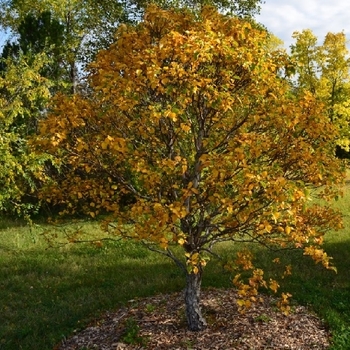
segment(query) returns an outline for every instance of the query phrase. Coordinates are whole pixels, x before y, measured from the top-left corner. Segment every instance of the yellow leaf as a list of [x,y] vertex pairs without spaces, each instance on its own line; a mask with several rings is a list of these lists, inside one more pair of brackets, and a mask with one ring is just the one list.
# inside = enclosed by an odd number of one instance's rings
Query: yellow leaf
[[277,223],[278,218],[280,217],[280,213],[278,212],[274,212],[273,214],[272,212],[272,217],[275,223]]
[[241,299],[238,299],[237,301],[237,305],[241,307],[243,307],[245,304],[245,300]]
[[207,260],[203,259],[200,261],[201,266],[205,267],[207,264]]
[[269,224],[268,223],[265,227],[265,231],[269,233],[271,233],[272,229],[272,226]]
[[161,248],[166,249],[168,248],[168,240],[165,238],[161,238],[160,240],[160,244],[159,244]]
[[180,238],[178,241],[178,244],[182,245],[181,246],[185,244],[186,242],[184,238]]
[[199,257],[199,253],[197,252],[191,255],[191,260],[192,262],[196,262],[197,261]]
[[183,123],[182,124],[181,122],[180,127],[183,131],[188,132],[191,130],[191,127]]
[[85,146],[83,142],[79,142],[77,146],[77,151],[80,152],[84,149]]
[[285,232],[288,236],[289,235],[291,231],[291,227],[287,226],[285,228]]
[[172,118],[172,121],[176,122],[177,120],[177,114],[173,112],[169,112],[168,116],[171,120]]
[[270,279],[269,286],[270,289],[275,293],[276,293],[279,287],[279,283],[278,285],[277,281]]
[[291,265],[287,265],[285,268],[285,270],[283,276],[284,277],[292,274],[292,267]]

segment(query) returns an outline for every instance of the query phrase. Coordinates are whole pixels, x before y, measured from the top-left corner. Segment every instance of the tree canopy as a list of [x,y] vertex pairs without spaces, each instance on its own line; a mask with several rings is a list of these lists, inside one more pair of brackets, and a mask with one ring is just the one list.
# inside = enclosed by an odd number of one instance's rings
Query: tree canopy
[[[101,1],[81,0],[56,0],[52,1],[40,0],[31,1],[25,0],[0,0],[0,25],[6,28],[10,28],[14,33],[20,32],[19,28],[28,16],[39,18],[44,13],[50,13],[53,19],[63,26],[64,34],[65,60],[69,66],[75,63],[88,64],[100,49],[107,48],[113,41],[116,28],[119,24],[139,21],[146,7],[154,1],[146,0],[131,0],[122,2],[105,0]],[[159,7],[168,8],[185,8],[197,11],[207,4],[211,4],[226,12],[245,18],[253,18],[260,10],[262,0],[236,0],[232,1],[222,0],[186,0],[182,1],[174,0],[164,0],[156,2]]]
[[[25,149],[27,155],[35,159],[35,155],[30,155],[30,149],[27,144],[29,135],[36,132],[36,126],[39,119],[45,118],[51,96],[39,99],[37,92],[48,88],[47,93],[54,95],[59,92],[64,93],[70,92],[74,94],[78,88],[84,89],[84,67],[91,62],[99,50],[107,48],[115,39],[116,28],[122,23],[136,23],[140,20],[148,1],[139,0],[123,2],[113,1],[86,1],[76,0],[72,1],[60,0],[51,1],[41,0],[30,1],[24,0],[0,0],[0,26],[9,30],[13,34],[1,49],[0,68],[1,80],[1,98],[4,102],[3,120],[6,127],[2,132],[6,133],[7,139],[20,140],[21,150]],[[238,0],[228,2],[220,0],[214,3],[226,12],[235,12],[236,16],[251,18],[259,11],[261,0],[244,1]],[[163,8],[182,7],[190,6],[194,13],[204,6],[204,2],[181,2],[168,0],[159,3]],[[18,156],[12,143],[12,147],[6,147],[4,159],[12,154],[12,161],[20,161],[15,167],[21,169],[25,162]],[[26,79],[31,73],[36,82],[29,98],[27,84],[33,84]],[[25,188],[12,177],[13,192],[18,193],[19,187],[24,194]],[[10,81],[15,71],[23,75],[23,86],[19,87],[20,81],[19,76]],[[9,118],[9,107],[15,99],[17,105],[12,110]],[[6,211],[13,212],[9,201],[6,206]],[[45,165],[45,168],[50,175],[53,169]],[[31,193],[29,197],[38,202],[37,198]],[[17,109],[18,105],[25,106],[25,114],[22,108]],[[15,208],[18,203],[18,197],[13,202]],[[9,194],[5,196],[9,198],[14,194]]]
[[[73,213],[80,209],[94,217],[101,213],[110,214],[103,227],[112,234],[142,241],[151,248],[173,259],[186,275],[186,314],[190,330],[202,330],[206,324],[200,310],[200,288],[203,270],[215,243],[226,241],[255,243],[274,248],[298,248],[326,267],[331,268],[328,256],[321,248],[324,232],[339,227],[341,220],[338,214],[319,201],[311,201],[314,195],[328,200],[338,193],[337,185],[342,181],[341,162],[334,157],[333,143],[337,133],[324,108],[311,93],[306,91],[297,95],[290,93],[290,85],[280,74],[290,62],[284,52],[271,50],[266,32],[254,28],[246,21],[220,14],[212,7],[204,7],[198,16],[187,11],[163,10],[151,5],[138,26],[120,25],[115,41],[109,49],[101,51],[90,68],[88,92],[70,97],[60,95],[56,97],[53,111],[41,125],[37,146],[64,164],[66,175],[50,185],[41,196],[50,202],[64,207],[63,213]],[[242,307],[248,306],[255,298],[258,287],[264,286],[276,292],[279,284],[273,280],[265,280],[263,271],[255,267],[250,253],[241,252],[234,262],[244,270],[250,270],[252,275],[247,283],[238,274],[233,281],[240,289]],[[128,197],[127,207],[119,204]]]

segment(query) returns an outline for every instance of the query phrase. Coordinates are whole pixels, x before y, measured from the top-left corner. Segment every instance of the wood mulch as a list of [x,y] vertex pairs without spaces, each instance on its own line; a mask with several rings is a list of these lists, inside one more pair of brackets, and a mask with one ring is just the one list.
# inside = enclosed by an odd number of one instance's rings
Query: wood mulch
[[[293,306],[291,315],[285,316],[275,307],[276,303],[274,299],[262,295],[263,301],[256,304],[244,314],[239,313],[236,304],[237,293],[232,289],[204,289],[201,294],[203,311],[208,323],[208,328],[200,332],[189,332],[186,328],[184,305],[182,293],[163,295],[130,301],[128,306],[112,312],[107,312],[101,319],[94,322],[91,326],[67,339],[57,346],[57,350],[97,349],[101,350],[144,349],[162,349],[224,350],[228,349],[251,350],[269,349],[320,350],[328,348],[330,336],[322,322],[304,306]],[[139,344],[126,344],[131,341],[139,341]]]

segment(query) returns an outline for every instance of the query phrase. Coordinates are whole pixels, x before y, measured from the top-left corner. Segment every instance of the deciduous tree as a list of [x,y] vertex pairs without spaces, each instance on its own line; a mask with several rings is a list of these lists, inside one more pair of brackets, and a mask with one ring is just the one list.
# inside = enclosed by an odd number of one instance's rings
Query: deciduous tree
[[93,56],[99,49],[107,47],[112,41],[116,26],[118,22],[125,20],[123,4],[116,1],[109,1],[57,0],[52,1],[40,0],[33,1],[21,0],[2,0],[0,3],[0,23],[3,27],[11,29],[14,33],[18,33],[25,22],[30,18],[37,19],[48,13],[50,14],[52,23],[56,23],[63,28],[62,41],[58,47],[65,49],[60,52],[61,59],[61,63],[65,68],[66,73],[72,88],[72,92],[74,92],[79,81],[78,76],[78,65],[83,65],[90,61]]
[[236,16],[240,18],[251,19],[260,13],[261,5],[265,2],[262,0],[235,0],[231,1],[223,0],[159,0],[155,1],[143,0],[130,0],[130,9],[136,6],[137,12],[137,17],[144,12],[148,5],[155,4],[159,7],[164,9],[181,8],[185,8],[192,11],[199,11],[205,6],[209,5],[214,6],[219,10],[226,13]]
[[343,32],[337,33],[328,33],[325,38],[322,44],[318,45],[316,36],[308,29],[303,31],[294,33],[295,43],[291,46],[293,59],[296,61],[297,89],[300,90],[306,89],[312,92],[316,98],[325,104],[330,119],[339,130],[340,134],[336,141],[337,145],[349,152],[350,143],[350,130],[349,126],[350,118],[350,76],[349,72],[350,64],[350,59],[346,36]]
[[[215,244],[226,241],[255,243],[274,248],[299,248],[329,269],[330,259],[320,246],[325,232],[340,225],[340,216],[328,207],[312,201],[312,190],[318,188],[317,195],[325,199],[333,198],[342,179],[341,162],[333,157],[332,143],[337,134],[323,108],[309,91],[297,96],[289,93],[289,86],[278,72],[289,63],[284,53],[271,51],[266,32],[253,29],[248,22],[219,14],[214,8],[205,7],[198,17],[185,11],[165,11],[150,6],[142,23],[135,27],[120,26],[115,44],[101,53],[91,67],[89,96],[77,95],[71,97],[57,96],[54,111],[41,126],[41,135],[35,142],[41,149],[58,158],[69,170],[58,185],[49,186],[43,195],[47,200],[65,207],[64,213],[73,213],[80,207],[93,217],[102,212],[111,214],[103,225],[111,234],[142,241],[151,248],[173,259],[186,275],[185,302],[189,330],[198,331],[207,325],[200,308],[200,291],[203,271]],[[251,254],[245,251],[236,255],[236,265],[253,273],[247,283],[238,274],[233,281],[239,288],[241,308],[247,306],[256,299],[257,289],[263,286],[275,291],[278,287],[277,281],[265,279],[263,270],[254,267]],[[120,207],[120,198],[130,197],[127,207]]]
[[0,74],[0,190],[0,211],[17,215],[28,216],[38,209],[37,197],[32,197],[36,190],[39,182],[43,180],[42,168],[48,157],[32,153],[28,146],[27,139],[36,127],[37,119],[42,112],[42,106],[51,98],[50,89],[51,85],[49,80],[41,76],[40,72],[47,63],[48,59],[45,55],[38,55],[28,63],[28,57],[20,55],[15,63],[10,59],[6,60],[6,70]]
[[6,59],[12,59],[14,63],[19,62],[25,55],[28,61],[30,58],[35,59],[37,54],[44,54],[48,59],[41,71],[41,75],[51,80],[57,88],[61,82],[67,81],[67,77],[63,68],[64,36],[64,27],[58,21],[51,18],[51,12],[43,12],[37,18],[32,14],[28,14],[19,25],[18,30],[18,39],[14,42],[8,41],[4,46],[2,52],[2,61],[0,65],[0,71],[6,71]]

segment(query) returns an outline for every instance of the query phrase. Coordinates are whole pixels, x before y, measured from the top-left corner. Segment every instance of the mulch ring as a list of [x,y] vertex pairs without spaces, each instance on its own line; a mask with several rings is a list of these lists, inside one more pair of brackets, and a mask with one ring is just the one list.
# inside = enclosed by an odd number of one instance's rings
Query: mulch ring
[[237,296],[235,289],[204,289],[201,295],[203,312],[208,323],[207,329],[199,332],[187,331],[183,298],[182,293],[156,296],[142,299],[130,300],[128,306],[117,310],[108,312],[100,319],[84,330],[75,334],[70,338],[62,342],[56,349],[61,350],[95,349],[104,350],[139,349],[175,350],[180,349],[207,350],[224,350],[228,349],[237,350],[283,349],[306,350],[315,349],[319,350],[328,349],[330,336],[324,324],[311,312],[305,306],[294,306],[290,315],[285,316],[276,307],[276,300],[270,297],[262,295],[262,301],[253,305],[244,315],[239,312],[236,304]]

